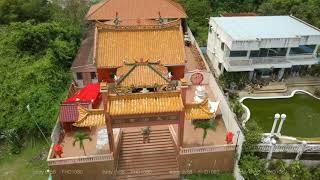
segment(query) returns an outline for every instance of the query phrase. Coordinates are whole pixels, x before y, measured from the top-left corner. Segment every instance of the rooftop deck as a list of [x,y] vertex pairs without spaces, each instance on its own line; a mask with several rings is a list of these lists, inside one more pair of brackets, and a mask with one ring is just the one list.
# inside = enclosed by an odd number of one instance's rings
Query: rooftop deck
[[[75,157],[90,156],[101,155],[110,154],[110,152],[108,142],[104,145],[101,148],[97,149],[97,132],[103,128],[101,127],[99,128],[92,128],[91,130],[83,128],[80,128],[76,130],[69,132],[66,133],[61,143],[63,150],[62,158],[58,158],[61,159]],[[79,146],[79,142],[76,142],[75,146],[73,146],[74,138],[74,134],[78,131],[85,131],[89,133],[89,135],[92,139],[91,141],[87,140],[87,139],[83,141],[83,144],[86,152],[86,156],[83,151]],[[116,145],[118,142],[119,137],[120,133],[119,129],[114,129],[114,133],[115,143]],[[53,149],[52,152],[49,157],[49,159],[55,159],[54,156]]]

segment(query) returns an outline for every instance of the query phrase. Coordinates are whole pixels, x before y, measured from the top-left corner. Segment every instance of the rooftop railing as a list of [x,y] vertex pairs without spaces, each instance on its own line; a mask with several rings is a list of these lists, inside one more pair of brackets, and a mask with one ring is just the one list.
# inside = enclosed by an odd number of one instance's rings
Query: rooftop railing
[[92,155],[76,157],[59,158],[53,159],[49,159],[47,160],[48,164],[48,166],[59,165],[69,164],[82,163],[96,162],[103,161],[111,161],[115,159],[113,159],[113,155],[111,152],[110,154],[96,155]]
[[225,144],[227,145],[222,145],[204,146],[199,147],[181,148],[180,151],[180,155],[190,154],[201,153],[217,152],[234,151],[236,146],[233,144]]

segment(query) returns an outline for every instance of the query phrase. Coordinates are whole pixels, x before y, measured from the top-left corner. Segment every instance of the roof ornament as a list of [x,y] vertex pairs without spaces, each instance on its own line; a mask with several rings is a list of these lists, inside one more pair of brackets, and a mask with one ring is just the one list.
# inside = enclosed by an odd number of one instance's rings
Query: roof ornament
[[158,13],[159,17],[159,24],[162,25],[164,24],[164,20],[161,16],[160,10]]
[[117,27],[120,25],[121,21],[118,15],[118,12],[116,12],[116,16],[113,22],[115,23],[113,24]]

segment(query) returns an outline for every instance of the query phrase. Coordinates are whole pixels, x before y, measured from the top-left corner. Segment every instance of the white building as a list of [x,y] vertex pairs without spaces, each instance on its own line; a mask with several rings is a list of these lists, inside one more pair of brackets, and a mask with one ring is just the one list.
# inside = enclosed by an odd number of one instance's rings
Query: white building
[[295,71],[303,66],[309,66],[318,63],[317,52],[320,42],[320,30],[317,28],[293,16],[243,16],[241,17],[211,17],[209,24],[209,32],[207,46],[207,52],[208,56],[212,62],[218,76],[224,72],[238,72],[245,71],[250,72],[251,77],[255,76],[266,77],[270,76],[272,73],[277,75],[277,80],[281,79],[286,69]]

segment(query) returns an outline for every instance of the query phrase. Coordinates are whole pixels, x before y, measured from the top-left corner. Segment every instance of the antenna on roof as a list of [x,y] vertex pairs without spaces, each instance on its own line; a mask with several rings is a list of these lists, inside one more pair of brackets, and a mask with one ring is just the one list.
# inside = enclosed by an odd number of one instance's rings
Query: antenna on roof
[[115,26],[119,26],[121,22],[121,21],[118,15],[118,12],[116,12],[116,16],[113,22],[114,22]]
[[161,26],[164,22],[164,20],[161,16],[160,10],[158,13],[159,17],[159,24],[161,24]]

